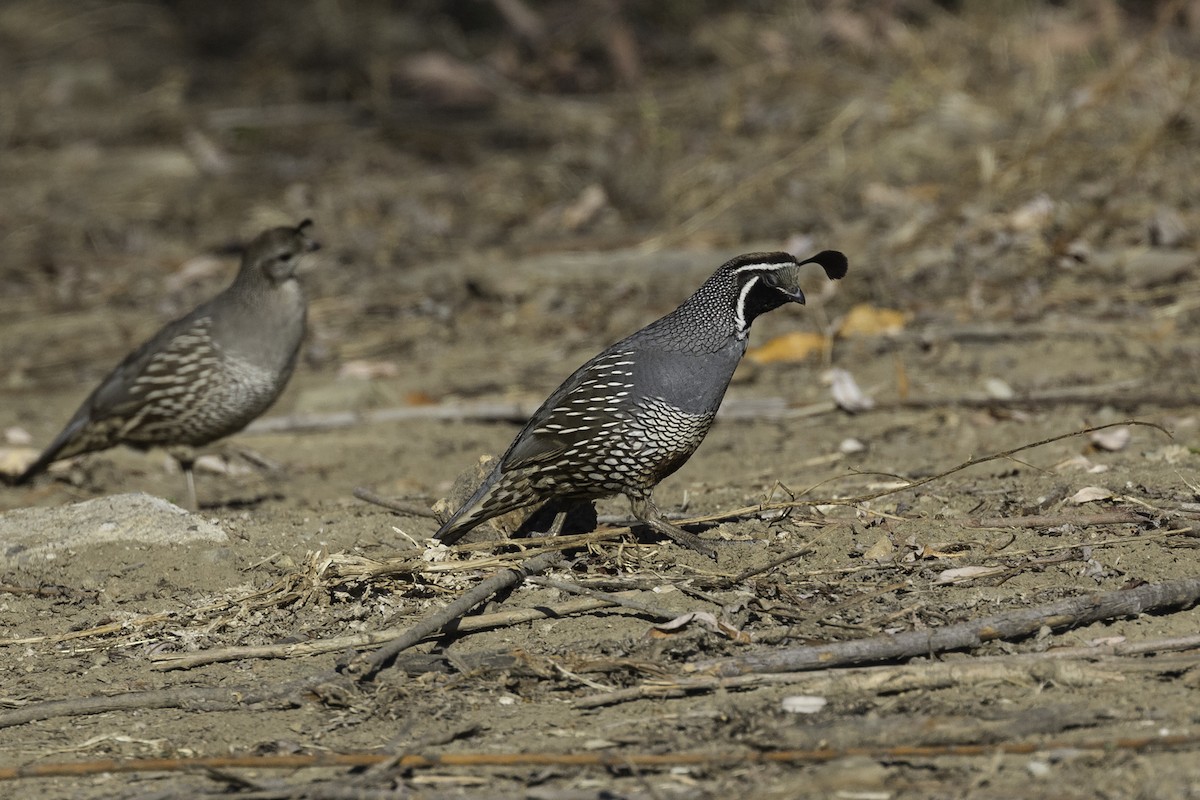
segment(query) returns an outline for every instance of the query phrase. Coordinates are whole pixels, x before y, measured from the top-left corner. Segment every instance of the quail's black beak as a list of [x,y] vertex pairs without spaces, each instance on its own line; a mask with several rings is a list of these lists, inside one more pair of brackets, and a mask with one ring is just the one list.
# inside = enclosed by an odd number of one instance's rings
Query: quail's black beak
[[801,285],[802,276],[799,264],[794,263],[779,269],[775,272],[768,275],[763,281],[783,295],[787,302],[793,302],[803,305],[806,301]]

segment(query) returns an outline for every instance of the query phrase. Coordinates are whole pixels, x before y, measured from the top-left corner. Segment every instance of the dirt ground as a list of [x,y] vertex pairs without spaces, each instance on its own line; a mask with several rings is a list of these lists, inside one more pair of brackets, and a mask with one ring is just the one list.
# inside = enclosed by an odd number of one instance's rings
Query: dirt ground
[[[1196,577],[1200,488],[1200,3],[647,3],[389,3],[115,4],[16,0],[0,5],[0,424],[5,430],[0,469],[11,473],[56,433],[90,388],[134,345],[231,279],[235,246],[266,226],[312,218],[323,248],[305,278],[311,321],[301,365],[281,400],[255,427],[226,441],[197,477],[202,520],[225,536],[173,544],[106,540],[24,557],[7,541],[0,579],[0,768],[119,759],[354,753],[592,754],[613,759],[608,767],[515,761],[512,765],[106,772],[0,782],[0,796],[53,798],[662,797],[1200,797],[1199,608],[1139,614],[855,670],[819,671],[672,696],[596,701],[611,692],[683,679],[701,662],[946,626],[1077,597]],[[526,414],[585,358],[676,306],[730,254],[779,248],[846,251],[851,272],[836,286],[813,270],[808,306],[782,308],[756,322],[751,345],[775,344],[739,368],[720,420],[694,458],[655,492],[664,511],[697,518],[789,499],[813,501],[786,511],[757,510],[692,529],[721,544],[716,562],[638,532],[574,547],[548,576],[644,603],[515,619],[425,642],[373,681],[235,709],[175,702],[9,723],[6,716],[48,701],[194,688],[244,693],[332,670],[351,649],[163,669],[166,659],[237,647],[306,644],[414,624],[524,553],[499,541],[447,551],[426,547],[437,522],[355,499],[357,486],[426,510],[484,453],[502,452]],[[29,487],[0,487],[0,510],[44,508],[51,523],[72,503],[137,491],[179,502],[184,484],[164,453],[119,449],[64,462]],[[575,595],[528,583],[478,613],[564,607]],[[1148,423],[1070,437],[904,488],[967,461],[1079,429],[1132,419]],[[705,612],[723,625],[657,630],[659,616]],[[833,399],[831,369],[845,370],[869,400]],[[828,747],[823,761],[755,762],[765,754]],[[638,766],[637,757],[691,755],[706,760]],[[598,508],[617,527],[629,508],[617,498]],[[788,333],[826,336],[806,358]],[[1164,736],[1175,746],[1134,746]]]

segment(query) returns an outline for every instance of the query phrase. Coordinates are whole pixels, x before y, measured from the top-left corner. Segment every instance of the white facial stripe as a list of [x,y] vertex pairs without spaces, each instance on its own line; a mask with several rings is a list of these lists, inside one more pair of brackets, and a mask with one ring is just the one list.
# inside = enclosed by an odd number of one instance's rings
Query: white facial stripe
[[734,274],[740,274],[747,271],[773,271],[792,266],[794,266],[794,262],[784,262],[780,263],[766,262],[760,262],[743,265],[733,270]]
[[747,322],[745,316],[745,304],[748,294],[759,281],[760,277],[756,276],[747,281],[741,288],[735,309],[735,329],[740,336],[744,336],[748,329]]

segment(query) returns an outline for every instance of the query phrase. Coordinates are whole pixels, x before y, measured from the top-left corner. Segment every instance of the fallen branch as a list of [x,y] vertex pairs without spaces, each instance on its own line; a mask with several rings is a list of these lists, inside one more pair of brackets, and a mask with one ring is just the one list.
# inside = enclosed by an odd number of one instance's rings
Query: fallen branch
[[1200,597],[1200,576],[1158,584],[1149,584],[1135,588],[1086,595],[930,630],[913,631],[822,645],[778,649],[767,653],[696,662],[683,667],[686,673],[704,673],[725,677],[755,673],[787,672],[825,668],[845,664],[861,664],[932,655],[942,652],[976,647],[987,641],[1015,639],[1030,635],[1045,627],[1058,630],[1110,619],[1133,616],[1150,611],[1194,605]]
[[[986,657],[954,662],[928,662],[911,664],[829,669],[807,672],[749,674],[725,678],[709,676],[666,680],[652,680],[636,686],[579,698],[572,705],[577,708],[589,709],[645,699],[676,698],[717,691],[739,691],[773,685],[790,685],[807,694],[853,696],[895,694],[910,691],[928,691],[983,684],[1001,684],[1034,685],[1051,683],[1058,686],[1085,687],[1119,681],[1128,672],[1170,674],[1185,671],[1198,665],[1196,656],[1137,659],[1118,654],[1117,648],[1062,648],[1074,655],[1050,651],[993,658]],[[1161,645],[1152,648],[1148,652],[1165,652],[1179,648]],[[1187,650],[1200,646],[1200,642],[1192,642]]]
[[[355,648],[369,647],[396,639],[408,629],[402,628],[389,628],[354,635],[297,643],[255,646],[241,646],[186,653],[155,653],[148,656],[154,668],[162,671],[194,668],[208,664],[249,659],[273,659],[306,657]],[[461,633],[504,627],[547,618],[558,618],[620,604],[611,599],[596,597],[578,599],[551,606],[516,609],[471,616],[462,618],[455,630]],[[620,594],[608,596],[621,598]]]
[[72,717],[126,710],[137,711],[152,708],[184,708],[201,711],[219,711],[241,709],[252,705],[269,704],[273,707],[289,707],[297,704],[299,694],[312,685],[337,677],[335,673],[324,675],[273,687],[255,686],[227,687],[187,687],[124,693],[116,695],[66,699],[34,703],[0,713],[0,729],[36,721],[61,717]]
[[503,590],[519,585],[530,575],[541,573],[562,560],[562,554],[556,550],[535,556],[515,568],[499,572],[463,594],[444,608],[418,622],[380,649],[369,654],[360,654],[344,666],[341,672],[358,680],[369,679],[395,659],[398,654],[436,632],[456,630],[461,617],[465,616],[471,609]]

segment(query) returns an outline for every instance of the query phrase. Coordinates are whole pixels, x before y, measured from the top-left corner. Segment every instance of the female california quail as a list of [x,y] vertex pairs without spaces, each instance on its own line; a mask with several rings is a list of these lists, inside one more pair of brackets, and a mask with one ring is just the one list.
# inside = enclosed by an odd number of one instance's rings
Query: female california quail
[[712,548],[697,537],[665,521],[650,499],[653,487],[685,463],[707,434],[736,367],[745,350],[750,325],[757,316],[789,302],[805,303],[800,284],[802,264],[821,264],[830,280],[844,277],[848,261],[840,251],[824,251],[803,262],[784,252],[745,254],[726,262],[685,302],[669,314],[608,348],[575,371],[536,411],[475,493],[436,533],[435,538],[450,544],[487,519],[550,499],[591,499],[622,493],[629,498],[634,516],[653,530],[691,548],[713,555]]
[[235,281],[220,294],[167,326],[122,361],[86,399],[63,430],[16,482],[26,482],[54,461],[123,444],[140,449],[165,446],[185,472],[189,505],[197,507],[192,467],[196,448],[241,430],[271,405],[286,385],[293,370],[306,325],[306,301],[295,273],[299,257],[320,247],[305,234],[312,223],[306,219],[297,226],[273,228],[260,234],[247,246]]

